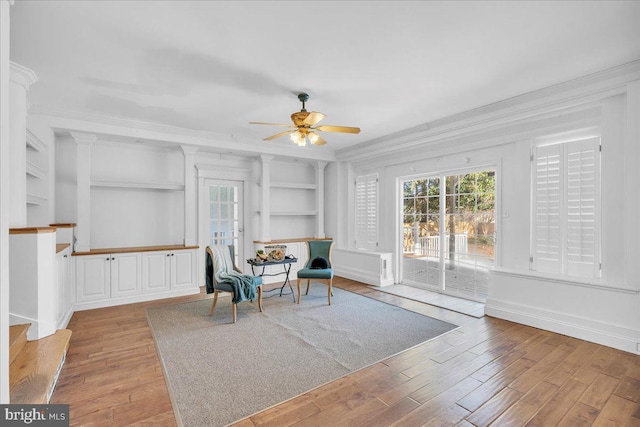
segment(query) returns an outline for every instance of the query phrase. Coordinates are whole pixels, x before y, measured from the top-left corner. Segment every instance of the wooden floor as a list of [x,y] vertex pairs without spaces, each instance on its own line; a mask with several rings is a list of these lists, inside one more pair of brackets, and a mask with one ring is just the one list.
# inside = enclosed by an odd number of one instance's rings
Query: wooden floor
[[[451,425],[464,426],[640,426],[640,356],[541,330],[489,317],[475,318],[379,291],[357,282],[336,278],[334,282],[339,287],[398,306],[460,325],[460,329],[342,378],[236,423],[236,427],[267,426],[447,426]],[[153,339],[145,317],[145,308],[208,297],[201,295],[75,313],[68,327],[73,333],[67,358],[51,403],[70,403],[71,426],[127,426],[131,425],[172,426],[176,423]]]

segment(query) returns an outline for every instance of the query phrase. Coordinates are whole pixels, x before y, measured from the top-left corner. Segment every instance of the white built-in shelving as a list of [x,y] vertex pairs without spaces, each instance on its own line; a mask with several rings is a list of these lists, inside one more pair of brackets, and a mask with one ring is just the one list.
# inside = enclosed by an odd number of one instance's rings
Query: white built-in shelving
[[47,204],[48,199],[45,197],[33,194],[27,193],[26,197],[27,205],[38,206],[42,206]]
[[31,131],[27,129],[26,132],[26,145],[27,149],[38,152],[43,152],[47,150],[46,145],[35,136]]
[[184,191],[184,185],[176,183],[146,182],[136,182],[128,181],[130,182],[107,180],[91,180],[91,187],[101,188],[99,187],[108,188],[131,189],[149,190],[170,191]]
[[316,190],[317,186],[316,184],[304,183],[282,182],[271,182],[270,187],[272,188],[295,189]]
[[27,128],[26,133],[26,162],[25,162],[26,186],[27,225],[37,225],[48,224],[48,209],[49,202],[48,198],[49,190],[49,151],[47,145],[43,142],[31,131]]
[[26,174],[35,178],[42,179],[46,177],[46,172],[43,168],[28,160],[26,162]]
[[311,211],[271,211],[270,215],[273,216],[313,216],[317,215],[317,211],[313,211],[309,210]]
[[263,157],[261,184],[265,186],[262,198],[268,202],[261,205],[261,240],[297,238],[301,236],[324,237],[322,212],[323,206],[324,175],[322,171],[326,163],[322,162],[311,163],[292,161],[274,161],[270,158]]

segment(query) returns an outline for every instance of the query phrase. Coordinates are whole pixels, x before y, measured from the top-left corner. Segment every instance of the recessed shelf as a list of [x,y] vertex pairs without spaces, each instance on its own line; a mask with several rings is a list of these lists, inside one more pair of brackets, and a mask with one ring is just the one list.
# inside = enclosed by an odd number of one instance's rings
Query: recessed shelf
[[282,182],[271,182],[270,187],[273,188],[299,189],[311,190],[315,190],[318,186],[315,184],[300,183]]
[[269,214],[272,216],[313,216],[317,215],[317,211],[273,211]]
[[184,190],[184,184],[168,183],[134,182],[111,181],[103,180],[93,180],[91,183],[91,187],[136,189],[170,191],[180,191]]
[[46,151],[47,147],[44,143],[37,138],[32,132],[27,129],[26,132],[26,142],[27,148],[28,148],[35,151],[40,152]]
[[29,205],[37,205],[35,206],[43,205],[47,203],[47,199],[44,197],[32,194],[27,194],[26,197],[26,203]]
[[46,176],[46,172],[40,167],[33,163],[34,162],[27,161],[26,164],[26,174],[40,179],[44,178]]

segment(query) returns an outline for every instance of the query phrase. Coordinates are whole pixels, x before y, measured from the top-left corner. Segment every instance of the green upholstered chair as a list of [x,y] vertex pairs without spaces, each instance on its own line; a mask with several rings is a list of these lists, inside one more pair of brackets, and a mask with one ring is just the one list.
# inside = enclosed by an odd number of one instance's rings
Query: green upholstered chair
[[[214,268],[214,255],[211,247],[206,247],[206,290],[208,294],[214,293],[212,305],[208,314],[210,317],[213,313],[217,302],[219,292],[230,292],[233,300],[234,292],[233,288],[229,283],[219,282],[215,279]],[[262,301],[262,277],[258,276],[253,276],[253,282],[257,289],[258,298],[257,299],[259,311],[263,312]],[[242,272],[235,263],[234,252],[234,245],[229,245],[230,256],[233,263],[233,269],[242,275]],[[236,323],[237,311],[237,304],[232,302],[232,315],[233,323]]]
[[[312,281],[326,281],[328,288],[328,302],[331,306],[332,286],[333,272],[331,258],[333,244],[333,240],[311,240],[307,242],[308,256],[308,261],[305,267],[297,272],[298,305],[300,303],[301,297],[301,290],[300,286],[301,280],[307,280],[307,285],[306,294],[308,294],[310,283]],[[312,261],[317,257],[322,257],[328,262],[328,268],[320,269],[311,269]]]

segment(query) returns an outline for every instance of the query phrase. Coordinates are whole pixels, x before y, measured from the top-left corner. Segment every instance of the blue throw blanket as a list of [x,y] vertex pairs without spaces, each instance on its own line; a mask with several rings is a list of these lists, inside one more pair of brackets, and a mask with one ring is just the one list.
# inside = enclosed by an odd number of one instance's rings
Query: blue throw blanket
[[234,296],[232,302],[237,303],[247,300],[253,301],[256,297],[257,290],[253,276],[242,274],[234,270],[234,265],[231,259],[229,248],[224,245],[215,245],[211,247],[213,255],[213,272],[216,282],[229,284],[233,289]]

